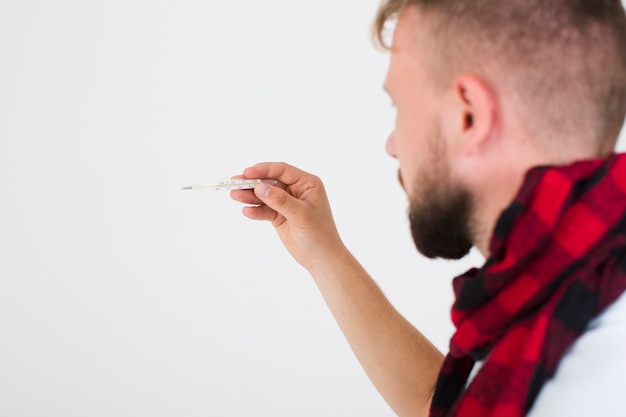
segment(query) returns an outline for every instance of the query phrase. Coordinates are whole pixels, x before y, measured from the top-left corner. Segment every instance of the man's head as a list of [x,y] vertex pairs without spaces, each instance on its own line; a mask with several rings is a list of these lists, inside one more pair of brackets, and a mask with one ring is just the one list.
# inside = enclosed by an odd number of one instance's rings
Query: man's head
[[[396,128],[387,142],[387,151],[399,160],[402,179],[412,204],[412,221],[436,206],[428,203],[438,197],[439,213],[444,199],[456,204],[448,213],[458,213],[463,206],[466,238],[484,252],[495,218],[513,197],[527,168],[540,163],[560,164],[583,158],[606,156],[613,149],[626,113],[626,16],[619,0],[473,0],[387,0],[380,8],[375,24],[377,36],[382,43],[385,23],[399,17],[391,48],[391,62],[385,86],[397,108]],[[450,235],[450,219],[440,215],[441,225],[431,224],[430,234]],[[459,257],[461,247],[438,253],[418,245],[418,249],[430,256]],[[416,242],[428,240],[417,235]]]

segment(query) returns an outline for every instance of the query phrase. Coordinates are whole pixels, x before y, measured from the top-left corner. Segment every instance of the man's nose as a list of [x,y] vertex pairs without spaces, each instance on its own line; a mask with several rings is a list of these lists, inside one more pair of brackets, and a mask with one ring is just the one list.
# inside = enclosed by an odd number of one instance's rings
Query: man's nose
[[385,148],[387,153],[393,158],[397,158],[395,146],[395,129],[389,136],[386,142]]

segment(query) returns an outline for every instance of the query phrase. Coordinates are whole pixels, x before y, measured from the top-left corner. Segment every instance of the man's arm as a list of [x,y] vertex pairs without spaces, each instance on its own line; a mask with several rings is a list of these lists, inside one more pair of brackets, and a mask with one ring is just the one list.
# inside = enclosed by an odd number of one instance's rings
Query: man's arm
[[236,200],[252,206],[244,207],[243,213],[251,219],[271,221],[285,246],[295,259],[309,271],[329,308],[362,366],[380,393],[399,416],[427,416],[438,373],[443,360],[442,354],[393,307],[373,280],[342,243],[335,226],[322,182],[316,177],[288,165],[280,163],[261,163],[244,171],[244,178],[271,178],[279,181],[279,187],[261,183],[254,191],[234,191],[231,195]]

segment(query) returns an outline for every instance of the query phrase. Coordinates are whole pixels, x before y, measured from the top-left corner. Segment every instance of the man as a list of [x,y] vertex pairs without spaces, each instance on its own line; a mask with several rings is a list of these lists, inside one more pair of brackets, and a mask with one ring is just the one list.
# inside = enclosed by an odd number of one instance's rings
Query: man
[[385,88],[397,107],[396,127],[387,142],[387,152],[399,161],[399,177],[409,198],[412,234],[417,248],[427,257],[462,258],[474,244],[488,260],[481,270],[472,270],[455,280],[456,299],[452,316],[457,328],[446,358],[393,308],[370,277],[346,249],[336,230],[321,180],[283,163],[262,163],[245,170],[241,178],[273,178],[279,185],[259,184],[254,191],[234,191],[231,197],[247,205],[242,212],[251,219],[271,221],[289,252],[310,273],[368,376],[399,416],[451,415],[544,416],[586,415],[586,409],[598,415],[626,415],[626,404],[620,396],[626,389],[626,263],[626,156],[612,154],[626,111],[626,16],[619,0],[475,0],[388,0],[382,4],[375,22],[379,39],[386,22],[397,18]]

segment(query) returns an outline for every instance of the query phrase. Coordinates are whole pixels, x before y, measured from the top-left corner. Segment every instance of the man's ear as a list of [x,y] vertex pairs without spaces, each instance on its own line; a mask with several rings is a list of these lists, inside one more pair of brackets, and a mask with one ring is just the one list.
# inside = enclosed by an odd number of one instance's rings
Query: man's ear
[[463,153],[467,155],[472,154],[488,144],[496,125],[497,117],[497,106],[496,97],[492,89],[484,81],[477,77],[472,75],[460,75],[454,80],[453,87],[453,98],[457,103],[455,107],[457,111],[457,121],[456,125],[460,127],[459,135],[462,141]]

